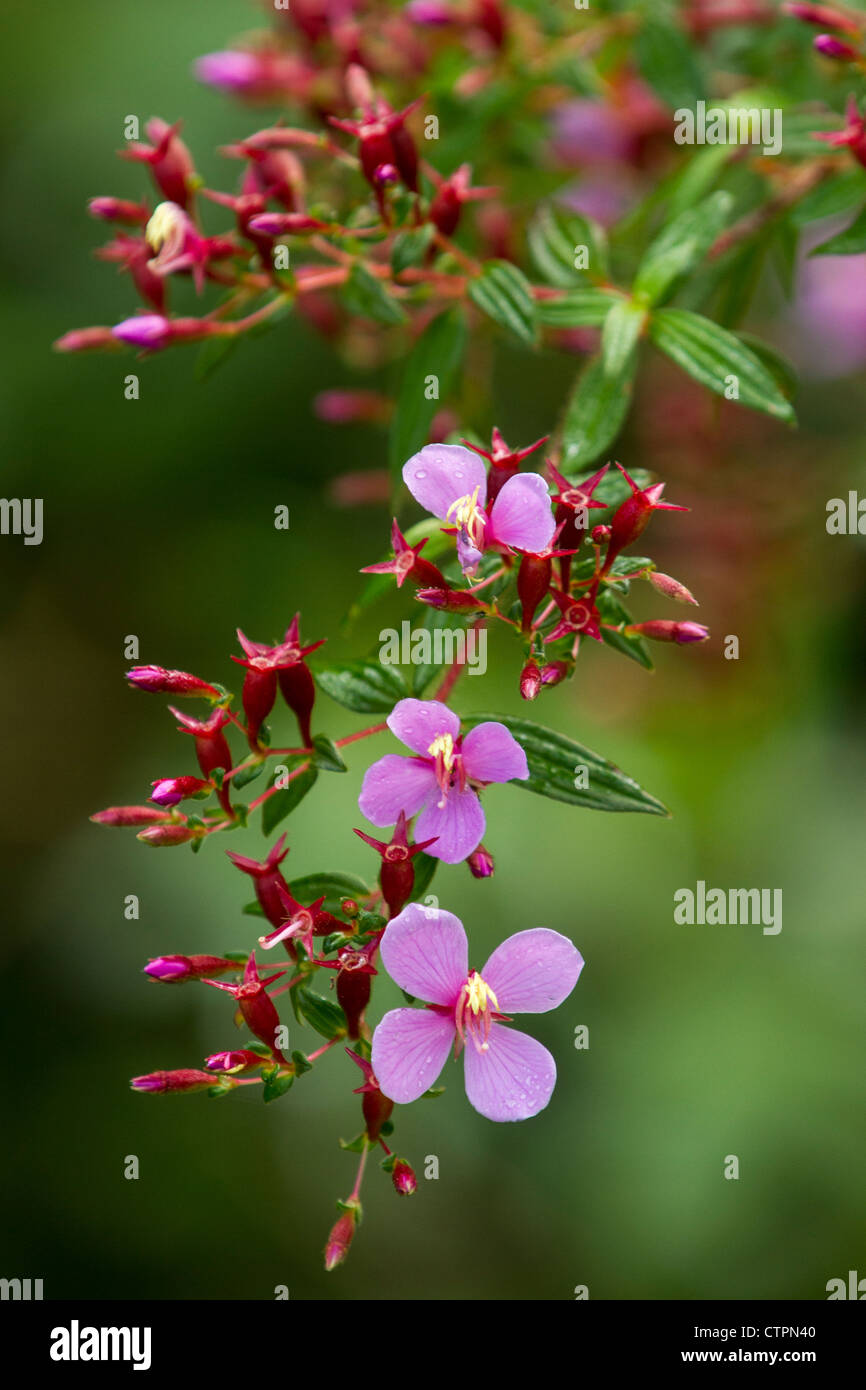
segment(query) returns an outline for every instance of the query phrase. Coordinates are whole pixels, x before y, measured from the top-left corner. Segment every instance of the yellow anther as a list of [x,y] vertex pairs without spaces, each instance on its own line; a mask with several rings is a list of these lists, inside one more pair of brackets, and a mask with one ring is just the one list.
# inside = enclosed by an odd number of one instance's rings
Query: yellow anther
[[450,505],[446,514],[446,520],[452,520],[455,525],[465,532],[472,545],[479,549],[482,545],[486,520],[485,513],[478,503],[479,485],[473,492],[457,499]]
[[167,201],[158,205],[149,219],[145,231],[145,238],[148,244],[157,253],[165,243],[178,235],[182,230],[184,219],[183,211],[173,202]]
[[444,769],[449,773],[453,770],[455,756],[454,741],[452,735],[448,733],[438,735],[428,749],[428,753],[437,760],[441,759]]
[[469,977],[465,986],[467,993],[466,1002],[468,1007],[475,1016],[491,1011],[498,1012],[498,1003],[495,993],[477,972],[473,972]]

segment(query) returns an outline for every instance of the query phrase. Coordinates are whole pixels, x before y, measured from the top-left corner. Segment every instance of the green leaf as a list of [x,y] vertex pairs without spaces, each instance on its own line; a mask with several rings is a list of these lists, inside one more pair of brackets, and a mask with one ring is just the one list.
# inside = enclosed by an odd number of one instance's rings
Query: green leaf
[[302,1052],[296,1050],[291,1053],[292,1062],[296,1076],[300,1076],[312,1070],[313,1065]]
[[241,340],[241,333],[232,335],[216,335],[206,339],[197,352],[194,367],[194,377],[197,382],[206,382],[219,367],[223,365],[237,348]]
[[481,275],[470,282],[468,288],[469,296],[477,307],[523,342],[533,347],[536,343],[538,331],[536,309],[529,282],[520,270],[509,261],[491,260],[485,263]]
[[427,892],[440,861],[436,858],[422,851],[412,859],[415,875],[412,894],[413,901],[422,898]]
[[391,266],[395,277],[405,269],[417,266],[423,261],[432,240],[435,229],[433,223],[426,223],[420,227],[400,232],[395,239],[391,253]]
[[808,194],[793,206],[788,216],[793,226],[800,228],[812,222],[831,217],[837,217],[861,207],[866,193],[866,173],[860,168],[855,166],[823,180]]
[[689,41],[680,28],[664,19],[644,13],[641,17],[634,48],[636,61],[642,76],[667,105],[674,109],[694,106],[704,93],[704,86],[695,54]]
[[561,469],[567,476],[576,469],[584,469],[604,452],[617,436],[628,412],[633,390],[633,378],[637,356],[630,357],[616,374],[606,374],[601,356],[596,354],[585,366],[567,405],[561,430],[563,449]]
[[[411,672],[411,692],[415,697],[420,696],[442,666],[432,661],[428,663],[414,662]],[[438,631],[443,631],[454,626],[454,615],[442,610],[428,608],[424,616],[423,629],[432,634]],[[434,640],[431,640],[431,656],[435,654]],[[450,647],[448,652],[453,652],[454,648]]]
[[[450,391],[463,358],[467,334],[464,314],[458,306],[435,317],[415,342],[406,360],[389,438],[389,462],[392,475],[396,475],[405,462],[427,442],[432,420]],[[430,397],[428,386],[430,377],[436,377],[437,388],[434,397]],[[385,576],[386,581],[393,585],[393,576]]]
[[390,712],[396,702],[409,694],[404,677],[399,668],[372,661],[355,660],[338,667],[322,668],[314,671],[316,683],[332,698],[345,707],[359,713]]
[[347,1022],[342,1008],[335,1002],[319,994],[305,986],[300,986],[292,992],[297,996],[298,1010],[304,1019],[321,1035],[330,1040],[337,1036],[345,1036],[347,1029]]
[[641,296],[650,304],[658,303],[670,293],[680,279],[700,263],[713,243],[729,221],[734,204],[733,196],[726,191],[720,190],[711,194],[696,206],[686,209],[665,226],[647,250],[634,280],[633,293]]
[[350,270],[349,276],[342,290],[341,297],[345,306],[351,313],[387,326],[401,323],[406,320],[405,312],[399,303],[389,295],[381,280],[374,276],[360,263],[355,263]]
[[264,911],[258,900],[254,900],[246,904],[242,909],[242,915],[249,915],[259,917],[264,917]]
[[231,779],[231,784],[234,790],[239,790],[253,781],[261,775],[266,765],[266,759],[251,762],[252,763],[236,772]]
[[312,788],[318,778],[318,769],[314,766],[310,766],[290,781],[287,786],[277,791],[262,804],[262,831],[265,836],[269,835],[283,819],[291,813]]
[[816,247],[810,252],[810,256],[859,254],[866,251],[866,206],[864,206],[856,217],[845,230],[838,233]]
[[647,320],[647,311],[644,306],[629,299],[619,299],[610,310],[604,322],[601,343],[602,362],[604,374],[618,380],[629,369],[642,331]]
[[[477,713],[464,718],[464,725],[471,727],[488,720],[498,721],[507,727],[526,752],[530,775],[527,781],[514,780],[510,785],[577,806],[595,810],[623,812],[628,811],[662,815],[669,814],[662,802],[648,793],[612,763],[561,733],[543,727],[527,719],[496,714]],[[588,787],[576,786],[574,782],[582,780],[580,768],[587,768]]]
[[796,422],[792,405],[781,392],[773,375],[750,348],[737,336],[700,315],[681,309],[664,309],[655,313],[650,321],[649,334],[655,345],[695,379],[719,395],[725,396],[729,376],[737,377],[740,403],[789,423]]
[[363,1153],[369,1146],[369,1140],[366,1131],[362,1131],[353,1139],[349,1141],[338,1139],[339,1147],[345,1151],[359,1153]]
[[[646,670],[655,670],[647,642],[637,634],[630,635],[602,627],[601,632],[602,640],[613,649],[635,661]],[[597,605],[603,621],[617,624],[634,622],[632,616],[609,589],[599,596]]]
[[348,769],[335,744],[327,735],[321,734],[313,737],[313,763],[319,770],[337,772],[346,772]]
[[264,1073],[263,1100],[267,1103],[279,1098],[288,1092],[295,1079],[293,1074],[275,1068],[268,1073]]
[[[604,229],[593,220],[550,203],[542,205],[531,221],[527,232],[530,254],[536,268],[548,283],[569,290],[587,274],[593,278],[604,278],[607,273],[607,250]],[[585,247],[587,264],[585,269],[575,264],[579,251]]]
[[537,302],[537,312],[539,321],[546,326],[564,329],[579,327],[594,327],[602,325],[613,307],[622,297],[614,291],[588,287],[583,289],[574,290],[557,298],[542,299]]
[[322,871],[291,880],[291,890],[294,897],[301,902],[311,902],[323,897],[327,900],[338,901],[344,898],[365,898],[372,891],[362,878],[352,874],[333,871]]

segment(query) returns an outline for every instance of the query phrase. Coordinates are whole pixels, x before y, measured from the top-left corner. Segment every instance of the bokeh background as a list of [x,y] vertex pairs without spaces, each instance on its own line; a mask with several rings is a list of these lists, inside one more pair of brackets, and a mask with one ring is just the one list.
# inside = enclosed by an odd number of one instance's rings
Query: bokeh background
[[[833,283],[817,310],[802,281],[793,308],[769,274],[751,324],[799,358],[804,371],[797,434],[704,396],[658,360],[648,366],[618,457],[654,470],[692,514],[656,517],[649,552],[697,593],[714,639],[700,650],[661,649],[653,676],[604,648],[584,653],[575,683],[547,695],[533,713],[615,760],[672,808],[673,818],[593,815],[503,787],[486,797],[496,877],[476,883],[463,866],[440,869],[435,891],[467,923],[479,962],[505,934],[540,923],[572,935],[588,963],[572,998],[531,1028],[556,1054],[560,1077],[550,1108],[530,1124],[495,1127],[469,1109],[456,1067],[441,1098],[397,1113],[397,1148],[420,1169],[436,1154],[441,1176],[404,1202],[374,1165],[364,1188],[366,1218],[346,1267],[326,1277],[320,1254],[337,1198],[348,1194],[356,1161],[336,1144],[359,1130],[355,1069],[336,1049],[281,1102],[265,1107],[252,1088],[216,1104],[205,1097],[149,1098],[130,1093],[127,1078],[147,1070],[195,1064],[236,1037],[217,991],[155,988],[140,973],[148,955],[248,948],[256,925],[239,910],[251,895],[218,846],[158,853],[86,819],[104,805],[144,800],[152,778],[193,769],[161,700],[126,688],[123,639],[136,633],[142,658],[232,683],[235,626],[260,639],[277,638],[298,606],[307,638],[328,634],[330,656],[363,654],[401,610],[387,605],[345,632],[359,568],[384,550],[386,505],[338,506],[333,480],[384,465],[385,432],[323,425],[310,405],[317,391],[360,381],[318,335],[294,321],[246,347],[208,384],[194,381],[191,355],[167,354],[135,367],[131,358],[52,356],[49,343],[73,325],[115,322],[135,308],[131,288],[90,256],[102,230],[85,216],[85,198],[108,191],[139,197],[144,173],[113,160],[127,113],[178,118],[211,186],[231,186],[214,148],[254,127],[248,115],[191,81],[189,63],[253,21],[245,1],[46,4],[10,12],[2,104],[5,366],[1,375],[4,495],[44,497],[44,544],[0,543],[2,575],[4,1183],[3,1276],[43,1277],[46,1297],[267,1299],[284,1283],[295,1299],[569,1299],[585,1283],[592,1298],[824,1298],[827,1279],[865,1268],[863,1065],[864,539],[825,534],[826,500],[866,486],[861,423],[866,345],[866,273],[859,259],[824,268]],[[353,746],[349,775],[324,777],[288,827],[294,874],[328,867],[370,873],[371,855],[352,833],[362,769],[390,740]],[[548,431],[576,364],[566,356],[526,357],[497,342],[493,396],[467,424],[484,434],[494,422],[517,444]],[[784,928],[675,926],[672,894],[702,878],[714,886],[783,888]],[[492,641],[494,675],[462,682],[460,706],[518,712],[515,651]],[[315,726],[338,738],[364,722],[321,696]],[[258,856],[263,842],[254,827],[231,837],[231,847]],[[123,400],[123,375],[139,370],[141,400]],[[291,507],[291,531],[273,530],[273,506]],[[667,604],[644,597],[640,616],[668,616]],[[140,921],[124,920],[123,898],[140,897]],[[739,661],[723,659],[725,635],[740,637]],[[590,1049],[574,1050],[576,1026],[589,1026]],[[739,1181],[722,1176],[728,1154],[739,1156]],[[283,743],[295,737],[288,715],[274,723]],[[139,1181],[122,1176],[130,1154],[140,1159]],[[360,383],[388,386],[387,364]],[[378,988],[383,1010],[397,991]]]

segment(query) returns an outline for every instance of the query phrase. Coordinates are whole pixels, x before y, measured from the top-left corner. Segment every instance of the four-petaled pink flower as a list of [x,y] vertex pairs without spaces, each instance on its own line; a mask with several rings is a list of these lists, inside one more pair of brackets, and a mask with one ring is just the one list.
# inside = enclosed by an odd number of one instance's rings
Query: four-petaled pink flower
[[380,946],[385,969],[403,990],[427,1003],[424,1009],[400,1008],[387,1013],[375,1031],[372,1043],[372,1064],[382,1092],[396,1103],[407,1104],[419,1098],[435,1083],[454,1045],[455,1055],[465,1048],[465,1084],[469,1101],[479,1113],[494,1121],[515,1121],[532,1117],[548,1104],[556,1079],[556,1065],[549,1051],[534,1038],[506,1026],[510,1012],[543,1013],[557,1007],[572,992],[584,962],[571,940],[550,929],[536,928],[514,934],[497,947],[480,972],[469,969],[467,936],[459,919],[451,913],[410,904],[387,926]]
[[491,721],[481,723],[461,738],[459,717],[440,701],[423,701],[410,698],[399,701],[386,721],[390,729],[414,754],[410,757],[388,754],[371,765],[365,775],[358,804],[362,814],[376,826],[395,825],[402,811],[409,818],[420,812],[414,831],[415,842],[435,840],[427,852],[446,863],[458,863],[474,851],[483,839],[486,821],[478,796],[473,787],[529,777],[526,753],[503,724]]
[[452,524],[456,531],[458,556],[464,572],[470,574],[476,569],[484,551],[492,546],[503,546],[515,551],[538,553],[548,548],[554,536],[555,523],[546,482],[538,473],[515,474],[504,483],[487,511],[487,476],[484,464],[477,454],[460,445],[430,444],[412,456],[403,467],[403,479],[415,499],[435,516]]

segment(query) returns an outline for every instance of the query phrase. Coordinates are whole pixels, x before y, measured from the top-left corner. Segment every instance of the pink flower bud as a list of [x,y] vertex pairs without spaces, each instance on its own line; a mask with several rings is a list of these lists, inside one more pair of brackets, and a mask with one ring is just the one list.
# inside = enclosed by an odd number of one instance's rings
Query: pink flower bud
[[392,1171],[392,1179],[395,1189],[399,1195],[413,1195],[417,1190],[417,1178],[411,1166],[399,1157],[395,1162]]
[[638,635],[657,641],[687,644],[705,641],[709,636],[709,630],[704,626],[690,621],[684,622],[665,620],[652,620],[647,622],[629,625],[624,628],[625,633]]
[[834,60],[859,61],[860,55],[854,47],[830,35],[818,35],[813,42],[814,49],[823,56]]
[[421,602],[435,609],[456,612],[469,612],[484,608],[484,604],[469,591],[438,588],[419,589],[416,596]]
[[195,797],[203,793],[209,793],[212,789],[210,782],[193,776],[183,776],[175,778],[161,779],[152,783],[154,790],[150,799],[158,805],[170,807],[187,798]]
[[170,847],[182,844],[201,837],[202,832],[200,827],[193,827],[180,823],[175,823],[166,825],[155,825],[140,832],[136,838],[153,847]]
[[67,353],[108,350],[122,351],[121,345],[110,328],[104,327],[92,327],[71,331],[54,341],[53,347],[55,351]]
[[212,1087],[215,1083],[214,1076],[198,1069],[180,1069],[171,1071],[160,1071],[131,1079],[130,1086],[136,1091],[152,1093],[167,1093],[190,1092]]
[[122,806],[108,808],[91,816],[90,820],[98,824],[116,827],[137,827],[170,823],[172,818],[165,812],[146,806]]
[[612,528],[608,525],[596,525],[591,532],[591,538],[594,544],[599,545],[604,544],[610,537]]
[[649,571],[646,576],[652,586],[660,593],[678,602],[699,606],[696,600],[688,589],[678,581],[669,576],[656,571]]
[[569,668],[568,664],[564,661],[556,661],[546,664],[541,672],[541,681],[543,686],[554,686],[562,682],[568,674]]
[[238,962],[211,955],[169,955],[150,959],[143,972],[155,981],[167,983],[177,983],[201,979],[211,975],[217,975],[241,969]]
[[540,692],[542,683],[541,673],[535,661],[529,661],[523,669],[520,678],[520,693],[522,698],[528,701],[534,700]]
[[819,4],[803,3],[786,3],[781,6],[783,11],[805,22],[821,27],[833,28],[856,35],[859,31],[857,24],[850,17],[830,7]]
[[207,1068],[229,1074],[253,1070],[265,1064],[266,1059],[251,1051],[244,1049],[240,1049],[214,1054],[206,1059],[205,1064]]
[[479,845],[468,857],[466,862],[474,878],[481,879],[494,875],[495,866],[493,856],[483,845]]
[[325,1249],[325,1271],[330,1272],[345,1261],[354,1235],[356,1226],[360,1220],[361,1210],[360,1203],[356,1201],[344,1204],[348,1209],[344,1210],[329,1233]]
[[88,204],[88,211],[92,216],[104,221],[115,222],[131,226],[145,225],[150,217],[146,204],[106,196],[91,199]]
[[151,665],[132,668],[126,675],[126,679],[137,688],[154,693],[164,693],[176,696],[188,696],[220,699],[220,694],[213,686],[190,673]]

